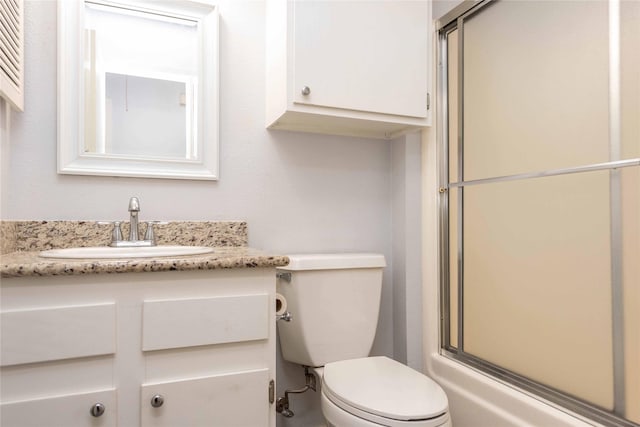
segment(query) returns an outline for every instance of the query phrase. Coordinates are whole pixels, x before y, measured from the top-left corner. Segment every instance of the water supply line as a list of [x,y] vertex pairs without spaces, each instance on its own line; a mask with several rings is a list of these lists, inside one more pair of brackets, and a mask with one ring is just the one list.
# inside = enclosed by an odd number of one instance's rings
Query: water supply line
[[314,374],[309,371],[309,367],[305,367],[305,386],[299,389],[289,390],[285,390],[284,396],[277,399],[276,404],[276,412],[281,413],[285,418],[290,418],[294,416],[294,412],[289,408],[289,394],[298,394],[306,392],[310,389],[316,392],[316,378]]

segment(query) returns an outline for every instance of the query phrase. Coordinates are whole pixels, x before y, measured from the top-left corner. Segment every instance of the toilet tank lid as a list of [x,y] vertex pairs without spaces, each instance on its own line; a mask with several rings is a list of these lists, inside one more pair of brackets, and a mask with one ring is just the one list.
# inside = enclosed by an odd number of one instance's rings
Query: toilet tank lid
[[314,270],[337,269],[374,268],[381,268],[386,266],[384,255],[371,253],[338,253],[334,254],[300,254],[288,255],[289,261],[289,265],[282,267],[278,267],[278,269],[291,271]]

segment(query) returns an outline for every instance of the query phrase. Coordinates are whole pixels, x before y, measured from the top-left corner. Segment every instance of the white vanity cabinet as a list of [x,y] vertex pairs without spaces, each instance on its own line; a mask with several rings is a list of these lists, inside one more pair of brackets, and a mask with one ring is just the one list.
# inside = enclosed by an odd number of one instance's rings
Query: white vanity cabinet
[[242,268],[198,271],[3,278],[1,285],[1,363],[0,425],[5,426],[220,426],[275,426],[275,409],[269,398],[275,375],[275,268]]
[[431,125],[431,2],[427,0],[415,1],[381,1],[267,0],[267,56],[266,115],[268,128],[382,138],[391,138],[408,131]]

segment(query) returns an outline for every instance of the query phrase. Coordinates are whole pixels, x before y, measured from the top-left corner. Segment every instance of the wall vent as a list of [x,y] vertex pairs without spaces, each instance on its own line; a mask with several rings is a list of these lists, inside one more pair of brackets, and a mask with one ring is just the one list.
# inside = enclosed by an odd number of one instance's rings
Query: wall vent
[[23,111],[24,96],[24,5],[23,0],[0,0],[0,97],[8,100],[11,105],[18,110]]

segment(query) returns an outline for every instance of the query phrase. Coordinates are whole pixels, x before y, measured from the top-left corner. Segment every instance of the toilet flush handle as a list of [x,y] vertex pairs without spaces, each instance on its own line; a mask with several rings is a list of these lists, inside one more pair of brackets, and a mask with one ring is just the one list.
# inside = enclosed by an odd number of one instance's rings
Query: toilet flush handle
[[276,271],[276,278],[284,281],[290,283],[292,277],[290,272],[282,272],[278,271],[277,273]]

